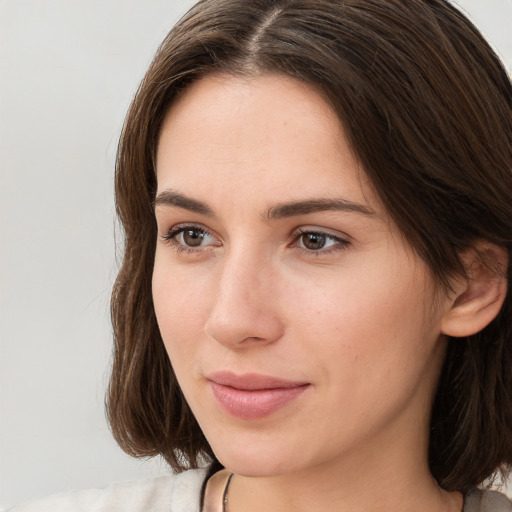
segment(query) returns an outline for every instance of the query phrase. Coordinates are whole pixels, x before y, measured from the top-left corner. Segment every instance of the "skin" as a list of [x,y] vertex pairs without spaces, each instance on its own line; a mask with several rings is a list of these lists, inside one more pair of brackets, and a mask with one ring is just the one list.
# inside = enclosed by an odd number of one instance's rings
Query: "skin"
[[[171,108],[164,121],[157,153],[158,192],[155,213],[159,232],[153,278],[154,305],[163,340],[185,396],[219,460],[235,474],[229,493],[229,511],[414,511],[454,511],[462,509],[462,496],[441,491],[430,474],[427,462],[429,412],[444,353],[443,320],[454,300],[437,290],[424,263],[413,252],[387,214],[348,145],[341,124],[318,93],[306,85],[284,76],[264,75],[249,79],[214,75],[191,86]],[[256,373],[307,384],[304,393],[271,414],[251,421],[225,413],[214,398],[208,376],[217,371]],[[314,200],[344,200],[345,208],[321,209],[278,208],[284,204]]]

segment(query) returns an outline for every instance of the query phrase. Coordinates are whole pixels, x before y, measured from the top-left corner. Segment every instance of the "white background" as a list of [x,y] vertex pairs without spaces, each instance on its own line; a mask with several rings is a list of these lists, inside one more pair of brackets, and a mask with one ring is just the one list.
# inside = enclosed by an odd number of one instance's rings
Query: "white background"
[[[115,150],[124,115],[135,89],[160,41],[193,0],[0,0],[0,509],[30,498],[62,490],[103,486],[111,482],[151,475],[165,470],[163,464],[132,460],[122,453],[111,438],[104,419],[103,400],[111,348],[111,330],[109,322],[109,294],[116,270],[114,242],[113,171]],[[498,50],[511,71],[512,67],[512,0],[464,0],[460,2]]]

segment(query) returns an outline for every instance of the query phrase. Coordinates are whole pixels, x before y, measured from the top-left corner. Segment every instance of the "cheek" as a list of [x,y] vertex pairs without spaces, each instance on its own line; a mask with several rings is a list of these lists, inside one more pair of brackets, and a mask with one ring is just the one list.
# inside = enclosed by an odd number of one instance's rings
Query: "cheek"
[[407,269],[400,270],[389,265],[385,268],[370,265],[358,267],[352,267],[344,273],[329,276],[318,283],[315,277],[302,279],[298,286],[291,282],[288,284],[287,301],[296,318],[302,318],[308,323],[317,324],[319,328],[342,332],[354,330],[360,333],[370,332],[381,333],[401,328],[421,327],[424,316],[425,303],[424,280],[419,274],[415,280]]
[[176,325],[177,321],[181,319],[177,306],[182,302],[178,300],[180,287],[172,272],[166,270],[158,251],[156,255],[152,281],[152,291],[154,308],[161,335],[167,350],[169,353],[169,342],[174,338],[173,333],[187,325],[184,321],[181,327]]
[[170,270],[157,252],[152,282],[152,290],[155,312],[160,331],[167,351],[173,365],[178,372],[183,365],[190,366],[195,359],[199,345],[202,339],[204,323],[207,312],[207,287],[204,279],[187,273]]
[[384,271],[382,267],[353,268],[342,278],[333,278],[316,287],[307,282],[293,289],[289,295],[292,306],[294,320],[290,322],[298,340],[302,339],[304,344],[308,344],[312,357],[322,357],[322,364],[344,368],[342,372],[325,371],[326,375],[337,375],[353,383],[358,381],[358,375],[384,382],[395,373],[407,374],[422,371],[420,367],[432,351],[438,336],[437,318],[428,321],[424,312],[428,311],[426,303],[426,277],[413,266],[393,266],[391,260]]
[[[307,364],[315,368],[315,374],[318,378],[318,389],[325,390],[334,411],[336,404],[343,404],[339,417],[331,419],[339,430],[356,436],[363,423],[369,430],[395,418],[410,402],[420,388],[424,390],[422,403],[428,404],[430,399],[429,391],[434,385],[442,355],[437,350],[438,333],[434,324],[425,327],[425,281],[417,280],[415,287],[408,284],[409,275],[405,277],[398,272],[386,273],[369,271],[366,279],[347,279],[343,289],[335,285],[309,296],[309,303],[305,305],[307,293],[296,295],[296,340],[303,344],[302,357]],[[320,399],[312,418],[321,417],[324,413]]]

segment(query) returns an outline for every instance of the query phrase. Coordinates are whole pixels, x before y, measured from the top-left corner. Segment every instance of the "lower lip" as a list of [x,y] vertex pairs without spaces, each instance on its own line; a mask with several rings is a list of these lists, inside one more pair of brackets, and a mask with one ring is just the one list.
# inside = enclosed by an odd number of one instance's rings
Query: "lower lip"
[[218,404],[222,410],[234,417],[245,420],[254,420],[262,418],[269,415],[293,401],[301,395],[309,386],[308,384],[304,385],[290,387],[254,390],[243,390],[224,385],[211,381],[210,383],[213,394]]

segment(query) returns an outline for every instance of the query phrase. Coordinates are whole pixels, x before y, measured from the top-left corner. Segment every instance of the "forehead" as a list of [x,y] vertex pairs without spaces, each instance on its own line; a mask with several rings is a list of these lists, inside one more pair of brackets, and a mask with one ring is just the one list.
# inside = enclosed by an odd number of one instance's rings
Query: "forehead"
[[249,78],[215,75],[200,80],[185,91],[167,113],[161,131],[157,153],[157,174],[159,191],[169,188],[179,189],[188,195],[216,196],[221,188],[231,196],[244,194],[242,189],[261,191],[263,186],[267,199],[282,200],[281,195],[307,197],[342,195],[350,199],[369,204],[375,209],[375,195],[359,162],[349,147],[341,122],[323,97],[313,88],[292,78],[281,75],[265,75]]

